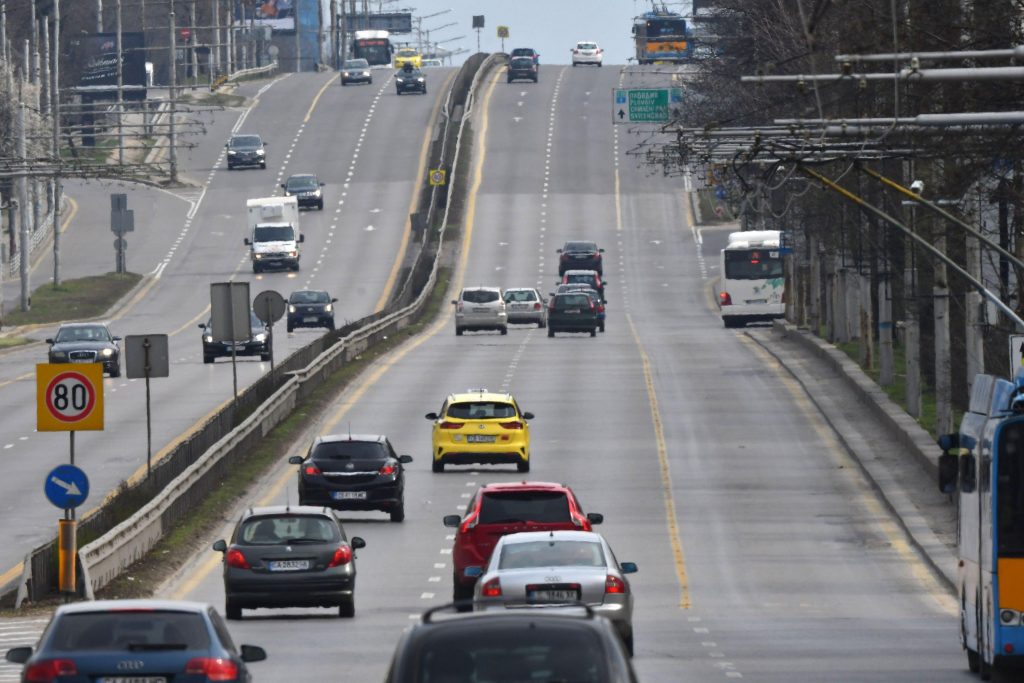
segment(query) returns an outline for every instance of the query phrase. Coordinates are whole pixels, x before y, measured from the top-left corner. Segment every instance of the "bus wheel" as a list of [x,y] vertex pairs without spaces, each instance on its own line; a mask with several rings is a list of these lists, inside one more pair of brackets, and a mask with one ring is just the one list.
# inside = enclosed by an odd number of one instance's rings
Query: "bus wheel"
[[980,658],[979,653],[968,648],[967,651],[968,667],[971,673],[978,673],[980,669]]

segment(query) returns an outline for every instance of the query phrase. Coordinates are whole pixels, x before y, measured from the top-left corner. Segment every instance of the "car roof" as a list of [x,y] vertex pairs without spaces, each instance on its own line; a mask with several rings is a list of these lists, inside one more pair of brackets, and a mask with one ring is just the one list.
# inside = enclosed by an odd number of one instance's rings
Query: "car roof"
[[329,434],[317,436],[314,440],[314,444],[319,443],[330,443],[347,441],[356,442],[363,442],[384,443],[387,437],[383,435],[363,434]]
[[[414,625],[414,629],[433,629],[447,626],[464,627],[469,623],[476,625],[483,623],[500,624],[510,622],[517,625],[525,621],[550,621],[554,623],[562,623],[581,624],[583,628],[594,628],[608,622],[585,604],[579,604],[580,614],[564,610],[557,611],[540,609],[495,611],[475,611],[463,613],[450,612],[451,605],[443,605],[428,610],[421,615],[421,621]],[[431,619],[436,613],[446,613],[443,618],[436,620]]]
[[480,401],[511,402],[515,401],[511,394],[505,393],[490,392],[485,390],[479,391],[470,391],[458,393],[453,393],[448,396],[448,401],[453,402]]
[[540,491],[544,490],[556,492],[565,492],[569,490],[569,487],[563,484],[554,482],[534,481],[524,481],[520,482],[495,482],[484,484],[479,489],[484,492],[525,491]]
[[504,290],[505,292],[514,291],[538,291],[533,287],[509,287]]
[[123,600],[104,600],[86,601],[61,605],[58,608],[55,615],[121,610],[126,611],[140,611],[144,610],[189,612],[199,614],[205,613],[210,606],[206,603],[187,601],[152,599],[125,599]]

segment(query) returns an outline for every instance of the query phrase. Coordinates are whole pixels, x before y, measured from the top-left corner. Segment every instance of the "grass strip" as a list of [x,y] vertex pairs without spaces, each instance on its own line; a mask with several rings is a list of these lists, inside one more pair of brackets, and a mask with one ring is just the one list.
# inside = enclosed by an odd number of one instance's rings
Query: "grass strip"
[[103,275],[67,280],[55,287],[51,284],[42,285],[32,292],[29,311],[14,311],[7,314],[4,320],[4,325],[20,325],[50,323],[95,318],[103,315],[141,280],[142,276],[134,273],[108,273]]

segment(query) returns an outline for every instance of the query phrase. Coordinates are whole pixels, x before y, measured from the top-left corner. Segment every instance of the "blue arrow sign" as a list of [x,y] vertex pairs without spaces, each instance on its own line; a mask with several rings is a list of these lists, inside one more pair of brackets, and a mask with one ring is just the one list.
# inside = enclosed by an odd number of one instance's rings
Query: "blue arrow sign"
[[49,472],[44,483],[44,492],[48,500],[57,507],[63,509],[76,508],[86,500],[89,490],[89,483],[85,472],[76,466],[64,464],[58,466]]

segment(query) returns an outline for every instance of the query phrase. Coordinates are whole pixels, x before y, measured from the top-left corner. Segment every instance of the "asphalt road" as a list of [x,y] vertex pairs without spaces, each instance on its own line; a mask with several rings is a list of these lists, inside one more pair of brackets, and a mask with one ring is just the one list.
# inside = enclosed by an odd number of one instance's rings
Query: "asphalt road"
[[[634,561],[636,667],[644,683],[749,679],[761,681],[969,681],[957,640],[955,602],[930,573],[853,461],[792,379],[740,331],[723,329],[710,295],[722,233],[692,230],[680,178],[665,178],[636,162],[653,131],[610,125],[609,89],[663,80],[610,66],[599,69],[543,66],[539,84],[505,84],[501,71],[488,80],[478,102],[476,164],[455,285],[537,285],[547,292],[557,278],[556,250],[566,239],[593,238],[605,247],[608,308],[607,333],[548,337],[529,327],[455,337],[450,315],[368,371],[313,431],[386,432],[400,451],[416,458],[408,468],[405,523],[390,524],[382,513],[352,513],[345,527],[369,543],[359,554],[355,620],[341,620],[327,609],[257,610],[231,626],[237,641],[267,646],[270,659],[253,667],[259,680],[324,679],[381,680],[400,630],[424,609],[450,599],[450,536],[440,517],[463,509],[474,488],[485,482],[521,480],[512,468],[486,467],[429,472],[430,425],[422,415],[438,408],[445,393],[475,387],[512,391],[524,409],[533,412],[531,478],[571,484],[587,510],[605,513],[603,532],[621,561]],[[218,553],[201,553],[165,595],[223,604]],[[295,468],[282,464],[255,492],[250,504],[295,501]],[[312,432],[281,456],[304,452]],[[226,513],[225,537],[234,517]]]
[[[113,334],[165,333],[170,335],[171,377],[152,381],[153,447],[155,456],[232,397],[230,360],[203,365],[198,325],[208,317],[210,282],[248,280],[253,294],[272,288],[287,296],[293,289],[322,288],[337,296],[336,324],[367,315],[382,306],[408,235],[408,218],[431,123],[453,70],[431,70],[431,94],[397,97],[389,69],[376,71],[373,85],[339,87],[336,74],[292,74],[242,86],[240,92],[251,98],[248,107],[213,113],[201,143],[179,159],[182,174],[193,185],[173,192],[95,183],[68,186],[75,212],[62,239],[65,278],[112,271],[112,235],[109,231],[109,193],[127,191],[137,230],[128,236],[128,269],[151,275],[151,283],[110,320]],[[58,513],[41,495],[45,472],[69,458],[69,439],[65,433],[36,433],[34,364],[46,361],[46,345],[35,344],[0,354],[0,511],[6,530],[0,553],[0,584],[13,576],[9,571],[33,547],[55,535]],[[91,493],[85,511],[128,478],[146,472],[146,411],[143,381],[105,378],[105,431],[79,433],[76,439],[76,462],[90,477]],[[304,211],[300,220],[304,236],[301,271],[252,274],[245,245],[245,199],[280,194],[279,184],[291,173],[316,172],[325,183],[325,211]],[[223,145],[233,130],[260,133],[268,143],[268,169],[226,171]],[[288,335],[282,321],[277,327],[275,357],[280,360],[324,330],[300,329]],[[270,364],[243,357],[237,364],[240,389],[269,370]],[[51,258],[39,262],[34,277],[38,283],[52,272]],[[53,326],[30,332],[33,338],[52,336]]]

